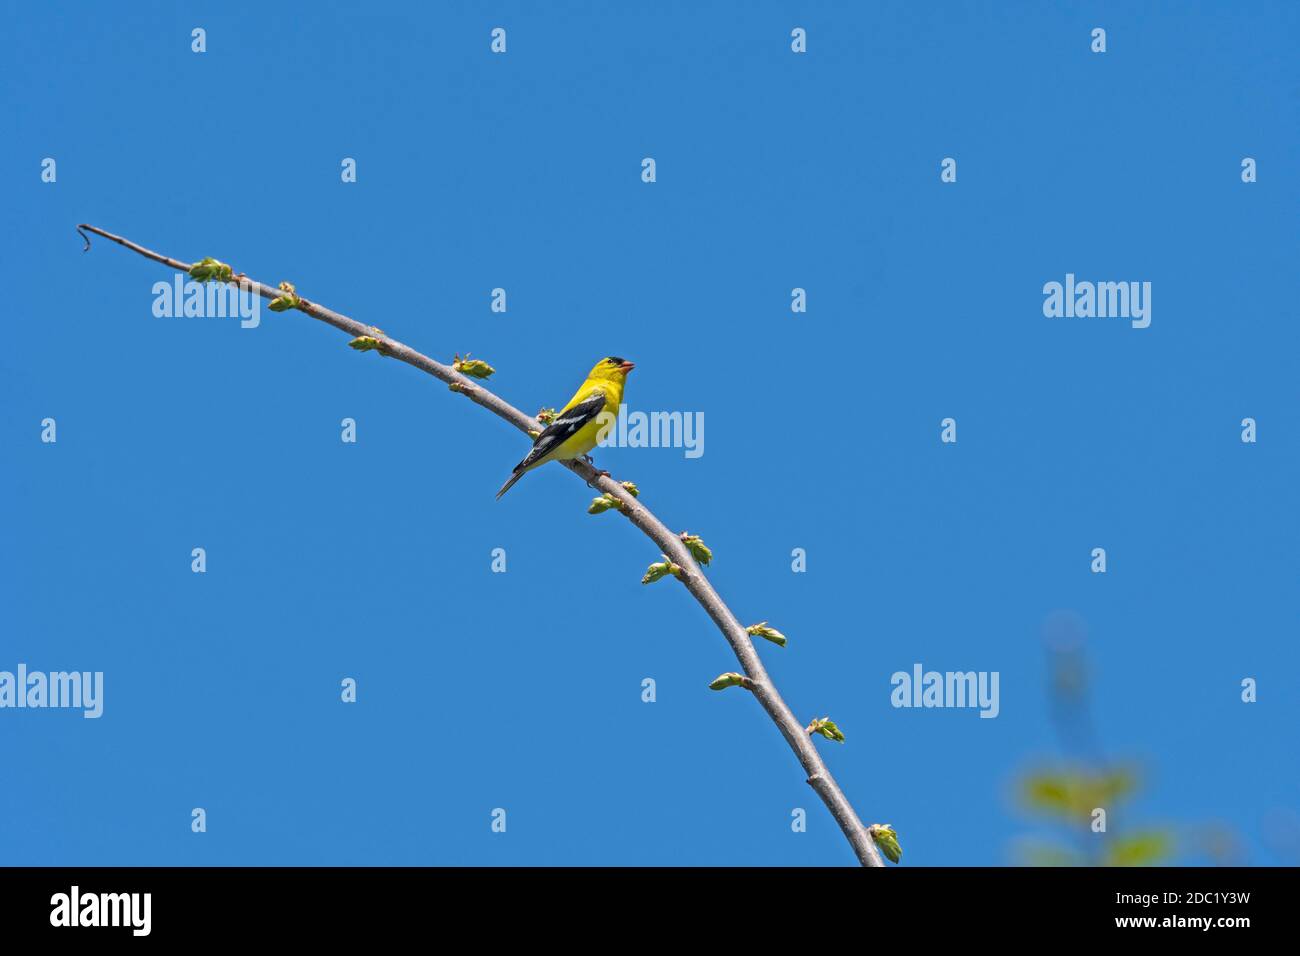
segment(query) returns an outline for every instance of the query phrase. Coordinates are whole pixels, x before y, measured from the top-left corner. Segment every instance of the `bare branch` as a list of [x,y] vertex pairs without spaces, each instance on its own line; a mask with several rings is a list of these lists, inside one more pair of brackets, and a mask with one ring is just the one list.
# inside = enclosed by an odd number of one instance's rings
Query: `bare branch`
[[[668,529],[643,503],[619,482],[602,475],[586,462],[575,460],[562,463],[584,481],[620,502],[619,511],[656,544],[663,553],[682,569],[679,578],[726,638],[752,686],[747,687],[776,725],[806,772],[809,783],[829,809],[863,866],[880,867],[884,865],[867,827],[862,822],[826,767],[803,724],[794,717],[765,670],[747,632],[710,584],[681,537]],[[376,339],[381,352],[428,373],[526,433],[544,427],[536,418],[520,411],[475,380],[411,348],[376,329],[302,298],[297,309],[352,336]],[[186,273],[192,265],[154,252],[128,240],[88,224],[80,224],[78,230],[90,248],[86,230],[113,241],[145,257]],[[238,274],[234,278],[243,287],[269,300],[282,295],[280,288],[269,286]]]

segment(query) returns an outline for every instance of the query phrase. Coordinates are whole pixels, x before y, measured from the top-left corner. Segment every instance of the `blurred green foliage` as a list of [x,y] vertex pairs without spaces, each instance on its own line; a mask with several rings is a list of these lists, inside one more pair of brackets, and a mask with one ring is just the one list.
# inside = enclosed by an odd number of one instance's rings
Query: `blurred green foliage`
[[[1023,838],[1016,847],[1019,862],[1034,866],[1149,866],[1169,862],[1176,844],[1172,831],[1160,828],[1147,828],[1121,833],[1110,832],[1110,823],[1115,812],[1140,791],[1140,781],[1136,768],[1129,766],[1101,769],[1078,764],[1038,768],[1027,773],[1018,782],[1020,804],[1028,813],[1047,819],[1063,828],[1067,839]],[[1105,811],[1106,830],[1094,829],[1098,809]]]
[[1104,758],[1092,724],[1089,702],[1091,676],[1086,655],[1082,621],[1071,612],[1050,615],[1043,629],[1048,657],[1048,710],[1064,752],[1070,755],[1053,763],[1037,765],[1019,778],[1016,785],[1018,802],[1027,815],[1045,820],[1058,832],[1049,837],[1023,837],[1016,841],[1014,855],[1021,864],[1036,866],[1150,866],[1170,862],[1177,846],[1172,829],[1148,826],[1131,829],[1126,825],[1129,805],[1141,790],[1143,779],[1133,763],[1114,763]]

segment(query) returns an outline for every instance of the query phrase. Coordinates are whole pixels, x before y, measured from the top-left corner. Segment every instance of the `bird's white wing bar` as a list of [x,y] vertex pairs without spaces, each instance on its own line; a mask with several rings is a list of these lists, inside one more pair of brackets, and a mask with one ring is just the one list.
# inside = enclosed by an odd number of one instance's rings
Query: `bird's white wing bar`
[[597,391],[585,401],[569,409],[559,418],[546,427],[537,438],[531,451],[516,467],[515,471],[527,468],[558,448],[563,442],[574,435],[584,427],[597,419],[605,405],[605,395]]

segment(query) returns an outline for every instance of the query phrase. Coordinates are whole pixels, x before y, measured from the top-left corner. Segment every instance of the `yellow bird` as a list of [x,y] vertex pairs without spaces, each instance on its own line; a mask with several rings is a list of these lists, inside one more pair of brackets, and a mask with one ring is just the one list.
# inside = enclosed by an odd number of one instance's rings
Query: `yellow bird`
[[495,496],[499,499],[527,472],[549,461],[585,457],[595,447],[608,419],[602,418],[602,412],[617,416],[627,375],[633,370],[635,364],[620,357],[612,356],[603,359],[594,366],[586,380],[552,422],[537,437],[530,452],[513,470],[512,474]]

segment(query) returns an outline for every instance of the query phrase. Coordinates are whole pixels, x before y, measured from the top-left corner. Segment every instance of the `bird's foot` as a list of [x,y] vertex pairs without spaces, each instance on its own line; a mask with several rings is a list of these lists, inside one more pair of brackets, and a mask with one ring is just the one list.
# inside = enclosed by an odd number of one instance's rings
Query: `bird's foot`
[[596,470],[592,479],[587,482],[588,486],[592,488],[597,488],[595,481],[601,477],[609,477],[611,476],[609,471],[601,470]]

